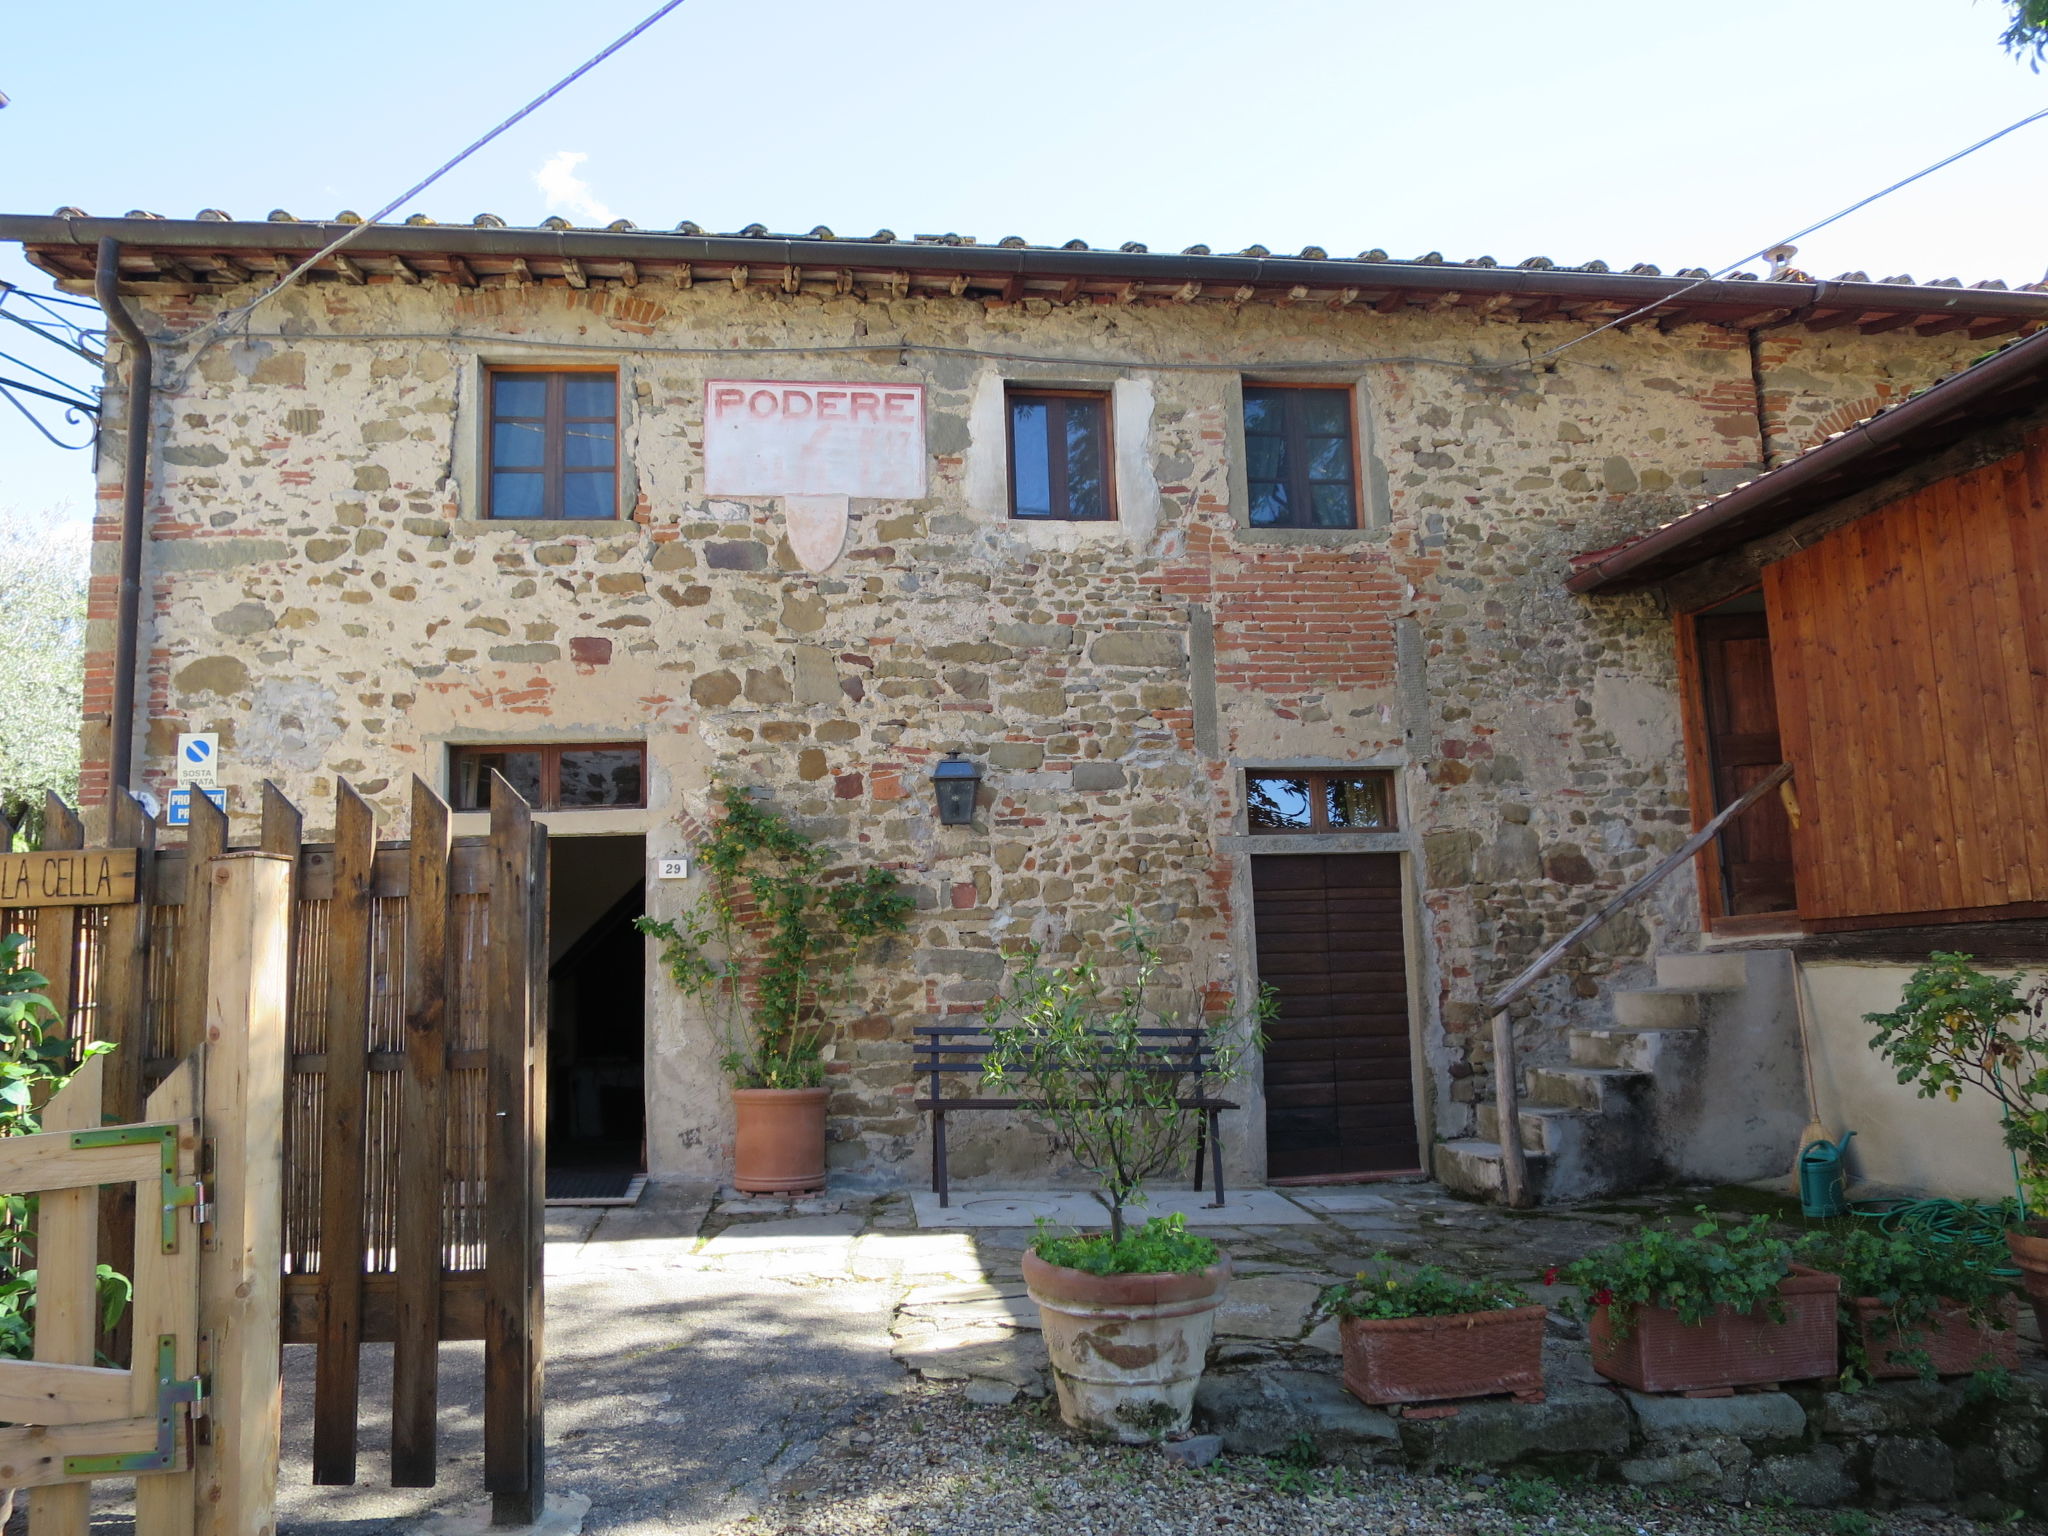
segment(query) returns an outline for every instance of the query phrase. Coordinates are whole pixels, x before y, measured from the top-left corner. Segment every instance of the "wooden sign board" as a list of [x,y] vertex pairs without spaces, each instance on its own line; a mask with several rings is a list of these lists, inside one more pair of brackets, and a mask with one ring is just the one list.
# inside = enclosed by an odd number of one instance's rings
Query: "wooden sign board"
[[123,904],[137,900],[138,849],[133,848],[58,850],[0,855],[0,908],[84,905]]

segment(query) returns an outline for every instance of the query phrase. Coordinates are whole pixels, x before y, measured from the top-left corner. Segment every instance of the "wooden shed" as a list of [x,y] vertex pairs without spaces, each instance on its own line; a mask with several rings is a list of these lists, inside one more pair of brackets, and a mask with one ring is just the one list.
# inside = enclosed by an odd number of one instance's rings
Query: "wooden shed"
[[1939,929],[1959,924],[2023,924],[2038,936],[2048,915],[2048,333],[2009,345],[1650,534],[1577,560],[1568,586],[1586,594],[1661,589],[1676,624],[1690,781],[1699,825],[1783,760],[1795,766],[1786,794],[1741,818],[1701,861],[1701,903],[1707,927],[1719,934]]

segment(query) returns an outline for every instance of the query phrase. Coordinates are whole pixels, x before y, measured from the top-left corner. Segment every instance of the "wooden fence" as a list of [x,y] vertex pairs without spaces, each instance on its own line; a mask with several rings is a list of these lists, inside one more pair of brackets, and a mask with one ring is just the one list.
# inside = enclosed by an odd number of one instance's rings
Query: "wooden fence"
[[[337,793],[332,844],[303,842],[301,811],[266,783],[258,848],[294,861],[283,1168],[283,1341],[315,1345],[314,1482],[352,1484],[357,1476],[360,1345],[393,1342],[392,1483],[426,1487],[435,1483],[438,1341],[485,1341],[485,1481],[501,1524],[532,1521],[543,1508],[541,1385],[541,1210],[544,1190],[547,867],[546,833],[510,786],[493,777],[489,836],[451,840],[449,808],[426,784],[414,780],[409,842],[379,842],[372,808],[344,781]],[[210,890],[187,873],[227,850],[227,817],[197,793],[183,847],[157,847],[157,830],[134,800],[117,794],[101,846],[140,849],[137,901],[120,905],[43,907],[0,912],[0,926],[31,934],[34,959],[74,1037],[116,1042],[106,1064],[103,1113],[115,1123],[139,1118],[145,1093],[204,1039]],[[132,1249],[133,1193],[104,1202],[101,1250],[117,1267]],[[83,847],[80,818],[54,801],[47,813],[44,848]]]

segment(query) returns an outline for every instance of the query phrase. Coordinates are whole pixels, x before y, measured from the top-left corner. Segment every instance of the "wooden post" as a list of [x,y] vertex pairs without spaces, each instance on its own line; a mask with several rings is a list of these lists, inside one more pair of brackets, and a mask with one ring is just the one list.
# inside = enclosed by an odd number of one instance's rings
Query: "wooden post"
[[405,941],[405,1047],[400,1088],[397,1209],[396,1308],[392,1414],[392,1483],[398,1487],[433,1487],[436,1477],[437,1379],[445,1190],[447,1007],[449,993],[450,829],[448,805],[418,777],[413,780]]
[[[90,1187],[43,1191],[40,1195],[34,1236],[38,1286],[33,1355],[36,1361],[91,1366],[97,1334],[97,1192]],[[52,1132],[97,1129],[101,1123],[103,1056],[87,1060],[46,1106],[40,1118],[43,1130]],[[32,1489],[29,1501],[30,1536],[88,1536],[90,1484],[74,1483]]]
[[[201,1240],[188,1212],[180,1211],[175,1251],[166,1254],[161,1241],[160,1206],[145,1201],[138,1224],[132,1276],[134,1287],[131,1416],[152,1418],[159,1410],[156,1341],[167,1334],[178,1340],[173,1361],[173,1375],[186,1380],[198,1374],[198,1270]],[[135,1482],[136,1530],[149,1536],[193,1536],[196,1517],[194,1481],[189,1464],[182,1471],[139,1476]],[[147,1101],[143,1111],[147,1121],[185,1123],[178,1150],[179,1183],[188,1183],[197,1177],[200,1150],[193,1122],[198,1110],[201,1053],[196,1051],[173,1069]]]
[[537,1121],[537,1078],[546,1062],[536,1059],[534,934],[545,934],[545,912],[536,914],[536,834],[527,805],[495,771],[490,782],[491,823],[486,1168],[486,1320],[485,1487],[493,1496],[493,1524],[532,1525],[544,1511],[544,1473],[542,1449],[539,1259],[542,1211],[534,1193],[540,1186],[543,1128]]
[[[135,1123],[142,1118],[148,1038],[146,1024],[148,961],[155,883],[155,825],[133,796],[117,790],[108,804],[109,846],[138,848],[137,900],[107,908],[97,977],[95,1033],[116,1047],[104,1060],[102,1108],[107,1124]],[[120,1272],[133,1276],[134,1185],[113,1185],[101,1191],[100,1258]],[[114,1359],[127,1359],[131,1348],[132,1317],[126,1313],[103,1345]]]
[[372,899],[375,852],[374,815],[368,803],[344,781],[338,788],[334,856],[334,883],[328,918],[328,960],[320,1216],[320,1311],[315,1376],[313,1479],[316,1484],[352,1484],[355,1480],[365,1231],[364,1224],[365,1135]]
[[281,1434],[280,1332],[286,991],[295,869],[292,859],[246,850],[215,859],[198,875],[213,888],[202,1128],[212,1152],[211,1235],[199,1258],[201,1350],[211,1382],[210,1431],[195,1453],[197,1536],[268,1536],[272,1532]]
[[193,792],[186,843],[185,898],[179,929],[172,1057],[180,1060],[190,1055],[204,1038],[207,989],[209,883],[203,878],[207,862],[227,850],[227,817],[206,795]]
[[1501,1008],[1492,1015],[1496,1115],[1503,1183],[1503,1199],[1506,1206],[1519,1208],[1528,1205],[1528,1178],[1519,1120],[1519,1093],[1518,1068],[1509,1009]]

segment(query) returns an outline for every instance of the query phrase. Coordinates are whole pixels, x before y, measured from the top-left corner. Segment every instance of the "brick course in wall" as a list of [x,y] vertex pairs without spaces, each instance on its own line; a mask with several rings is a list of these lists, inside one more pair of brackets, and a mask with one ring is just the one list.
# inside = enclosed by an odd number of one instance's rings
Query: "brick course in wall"
[[[648,739],[649,810],[587,814],[582,826],[645,832],[651,852],[684,850],[717,774],[758,785],[820,838],[901,871],[921,904],[911,932],[866,976],[832,1053],[834,1165],[915,1179],[923,1141],[907,1073],[911,1022],[979,1008],[1020,940],[1072,955],[1102,944],[1128,905],[1146,913],[1189,1006],[1225,1009],[1253,988],[1240,771],[1249,765],[1365,763],[1395,769],[1414,906],[1416,1037],[1427,1120],[1459,1135],[1489,1089],[1480,996],[1687,832],[1669,624],[1649,597],[1587,603],[1561,590],[1565,558],[1664,520],[1759,467],[1758,408],[1748,338],[1695,328],[1603,335],[1539,370],[1345,362],[1392,355],[1516,359],[1571,334],[1458,313],[1389,316],[1280,308],[786,296],[757,293],[372,286],[287,293],[266,312],[277,333],[208,348],[158,402],[149,514],[140,785],[164,794],[177,730],[218,729],[237,830],[248,836],[266,777],[318,816],[346,777],[399,836],[410,775],[441,782],[449,740]],[[771,359],[789,379],[899,377],[928,386],[930,493],[916,502],[855,502],[845,554],[821,576],[790,555],[776,501],[711,498],[702,490],[702,381],[763,370],[748,348],[846,345],[887,336],[874,355]],[[617,523],[525,527],[474,522],[477,360],[532,360],[619,361],[633,513]],[[984,491],[1003,459],[975,404],[1003,376],[1070,385],[1108,378],[1104,369],[937,354],[925,346],[1105,359],[1150,389],[1144,484],[1120,483],[1127,521],[1090,527],[1010,524]],[[1237,380],[1179,363],[1321,363],[1360,391],[1372,515],[1358,532],[1276,538],[1245,529],[1230,477]],[[1978,347],[1965,339],[1780,331],[1760,343],[1766,429],[1774,452],[1808,442],[1842,411],[1939,377]],[[707,1029],[656,980],[651,994],[650,1157],[658,1174],[718,1176],[731,1129]],[[1676,881],[1551,979],[1520,1025],[1536,1061],[1656,948],[1686,942],[1695,922],[1690,883]],[[110,410],[90,611],[85,799],[104,792],[121,442]],[[962,1127],[953,1166],[965,1178],[1044,1172],[1042,1141],[993,1115]],[[974,827],[938,826],[926,777],[946,750],[964,750],[988,772]],[[1230,1141],[1242,1175],[1261,1171],[1259,1095],[1254,1084]],[[154,330],[188,329],[213,313],[199,300],[151,302]]]

